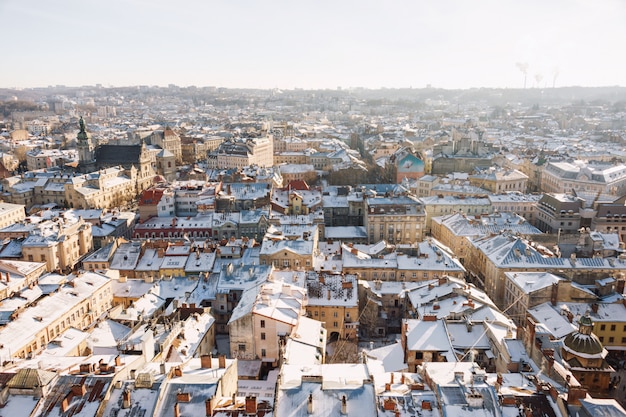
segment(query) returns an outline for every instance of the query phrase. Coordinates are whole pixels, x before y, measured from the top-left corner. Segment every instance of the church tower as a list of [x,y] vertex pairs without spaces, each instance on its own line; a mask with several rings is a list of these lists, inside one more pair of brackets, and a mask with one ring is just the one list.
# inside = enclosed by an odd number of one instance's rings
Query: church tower
[[95,161],[95,153],[93,143],[92,143],[90,134],[86,132],[84,120],[81,115],[79,122],[80,130],[77,136],[77,147],[79,158],[79,163],[78,167],[81,173],[86,173],[95,171],[96,166]]

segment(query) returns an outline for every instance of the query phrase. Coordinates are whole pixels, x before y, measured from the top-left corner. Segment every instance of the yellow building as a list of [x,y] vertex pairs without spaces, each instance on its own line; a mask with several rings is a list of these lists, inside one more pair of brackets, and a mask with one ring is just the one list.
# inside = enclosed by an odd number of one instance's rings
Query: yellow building
[[358,281],[355,275],[332,274],[311,272],[307,277],[308,303],[306,308],[308,316],[324,323],[328,334],[330,342],[342,339],[356,340],[358,336],[358,318],[359,314],[358,303]]

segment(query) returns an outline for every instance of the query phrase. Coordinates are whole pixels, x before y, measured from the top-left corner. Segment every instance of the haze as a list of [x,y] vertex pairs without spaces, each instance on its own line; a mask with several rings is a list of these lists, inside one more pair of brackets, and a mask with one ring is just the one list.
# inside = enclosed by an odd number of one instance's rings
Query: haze
[[185,0],[174,2],[157,0],[135,1],[121,0],[93,1],[0,0],[3,46],[0,87],[32,87],[63,84],[70,86],[101,84],[106,86],[149,85],[210,86],[252,88],[420,87],[459,88],[482,87],[523,88],[562,86],[626,86],[626,2],[619,0],[579,1],[575,0],[483,1],[450,0],[438,1],[401,0],[397,1],[213,1]]

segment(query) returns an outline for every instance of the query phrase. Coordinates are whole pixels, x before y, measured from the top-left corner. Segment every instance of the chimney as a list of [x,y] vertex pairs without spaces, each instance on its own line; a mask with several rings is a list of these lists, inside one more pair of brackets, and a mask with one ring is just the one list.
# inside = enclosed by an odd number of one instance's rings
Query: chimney
[[327,299],[330,300],[331,300],[331,291],[329,288],[327,291]]
[[115,358],[115,366],[121,366],[121,359],[120,355],[117,355]]
[[165,363],[161,363],[160,366],[160,372],[161,374],[165,374],[166,367]]
[[10,274],[7,270],[6,275],[6,279],[7,283],[10,282]]
[[203,355],[200,357],[201,361],[201,368],[206,369],[210,369],[212,366],[212,359],[211,355]]
[[385,391],[387,392],[391,390],[391,384],[387,383],[385,385]]
[[190,393],[188,392],[178,392],[177,395],[177,402],[190,402],[191,398]]
[[131,407],[131,392],[129,389],[125,389],[123,393],[123,398],[122,407],[123,409],[127,409]]
[[205,401],[205,415],[206,417],[210,417],[212,416],[212,412],[211,399],[209,398],[208,397]]
[[383,409],[387,411],[394,411],[396,408],[396,404],[394,400],[390,398],[386,398],[383,403]]
[[312,394],[313,393],[309,394],[307,402],[307,410],[308,414],[313,414],[313,396]]
[[593,313],[595,314],[599,313],[598,312],[599,305],[596,303],[592,303],[591,308]]
[[174,417],[180,417],[180,413],[179,404],[177,401],[174,406]]
[[392,371],[390,378],[390,384],[394,384],[394,375]]
[[343,415],[347,415],[347,399],[345,395],[343,395],[341,401],[341,414]]
[[183,373],[181,367],[179,366],[175,366],[173,370],[175,378],[176,377],[181,377]]
[[74,395],[75,396],[84,396],[86,392],[86,388],[84,384],[75,384],[71,386],[71,391]]
[[226,367],[226,356],[224,355],[219,355],[218,358],[218,364],[220,369],[225,369]]
[[424,400],[423,399],[421,406],[422,409],[425,410],[432,410],[432,407],[430,401]]
[[246,414],[250,415],[251,414],[256,414],[257,412],[257,404],[256,397],[254,396],[246,396],[245,399],[245,406]]

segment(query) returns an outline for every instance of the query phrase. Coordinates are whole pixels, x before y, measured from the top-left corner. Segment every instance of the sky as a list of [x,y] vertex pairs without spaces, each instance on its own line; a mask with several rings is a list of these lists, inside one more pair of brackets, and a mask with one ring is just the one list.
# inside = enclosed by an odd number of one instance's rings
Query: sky
[[233,88],[421,88],[429,86],[440,88],[538,88],[570,86],[626,86],[626,0],[248,0],[0,0],[0,32],[2,36],[0,59],[0,87],[26,88],[53,85],[79,86],[100,84],[107,86],[155,85],[210,86]]

